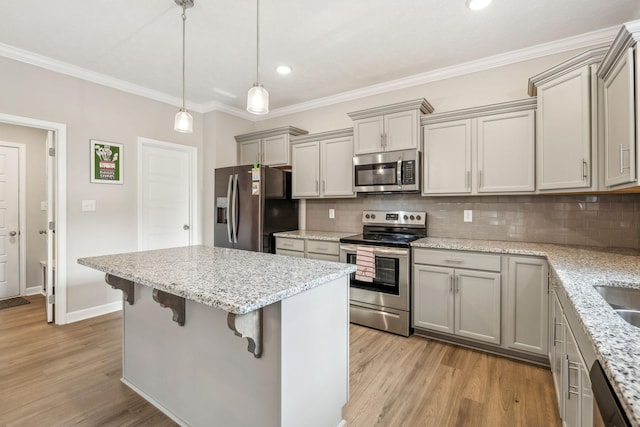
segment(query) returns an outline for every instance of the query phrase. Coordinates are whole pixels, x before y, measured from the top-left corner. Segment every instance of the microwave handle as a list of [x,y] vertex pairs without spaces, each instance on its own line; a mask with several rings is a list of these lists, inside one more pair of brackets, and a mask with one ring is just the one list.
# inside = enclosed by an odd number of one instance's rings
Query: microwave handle
[[399,159],[397,162],[397,180],[398,186],[401,186],[403,184],[402,179],[402,159]]

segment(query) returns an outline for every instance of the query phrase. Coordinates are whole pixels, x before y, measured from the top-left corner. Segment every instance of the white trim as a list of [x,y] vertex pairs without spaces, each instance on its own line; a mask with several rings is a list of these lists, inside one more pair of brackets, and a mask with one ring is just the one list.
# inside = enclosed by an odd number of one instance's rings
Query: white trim
[[[268,114],[261,116],[252,115],[244,110],[213,101],[205,104],[187,102],[187,108],[195,112],[204,113],[219,111],[255,122],[362,98],[454,77],[490,69],[523,61],[578,49],[587,49],[603,43],[612,43],[621,26],[614,26],[538,45],[434,70],[314,100],[275,109]],[[15,60],[126,92],[178,107],[183,106],[180,98],[79,67],[5,44],[0,44],[0,55]]]
[[121,378],[121,382],[127,386],[139,395],[149,403],[151,404],[168,417],[181,426],[186,427],[190,425],[180,418],[149,395],[141,390],[130,382],[124,378]]
[[66,157],[67,135],[66,124],[46,121],[31,118],[0,113],[0,122],[15,125],[54,131],[56,138],[56,193],[55,210],[56,232],[56,246],[55,251],[57,260],[56,271],[56,294],[55,323],[61,325],[66,323],[67,294],[67,219],[66,204],[67,194],[67,178]]
[[201,245],[200,224],[199,201],[198,197],[199,193],[198,176],[198,152],[197,147],[156,140],[144,137],[138,137],[137,154],[137,248],[142,251],[141,242],[143,238],[141,224],[144,219],[142,213],[142,183],[143,179],[142,175],[142,161],[141,150],[143,146],[153,146],[176,151],[186,152],[189,156],[190,172],[190,197],[191,201],[190,212],[190,241],[192,245]]
[[10,147],[18,149],[19,163],[18,179],[19,203],[19,226],[18,230],[19,234],[19,295],[26,295],[27,288],[26,287],[26,144],[22,143],[17,143],[5,141],[0,141],[0,146]]
[[123,301],[114,301],[116,302],[109,303],[102,305],[79,310],[67,313],[66,320],[67,323],[71,323],[80,321],[103,315],[123,310]]
[[44,295],[42,291],[42,287],[40,286],[35,286],[31,287],[27,287],[25,291],[24,295]]

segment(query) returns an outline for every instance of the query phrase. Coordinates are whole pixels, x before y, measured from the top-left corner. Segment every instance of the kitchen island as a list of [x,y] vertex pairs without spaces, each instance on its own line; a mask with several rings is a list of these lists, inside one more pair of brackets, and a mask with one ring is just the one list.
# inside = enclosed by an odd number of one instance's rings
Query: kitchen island
[[107,284],[123,291],[125,301],[122,381],[181,425],[204,426],[240,426],[249,425],[272,426],[336,426],[344,423],[341,411],[348,398],[348,275],[356,269],[350,265],[230,249],[194,246],[78,259],[80,264],[105,272]]

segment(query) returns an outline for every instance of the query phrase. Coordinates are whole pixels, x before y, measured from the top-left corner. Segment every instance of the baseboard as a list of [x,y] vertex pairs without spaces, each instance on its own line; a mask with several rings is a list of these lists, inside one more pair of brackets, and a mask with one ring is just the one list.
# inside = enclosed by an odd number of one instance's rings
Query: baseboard
[[32,287],[27,287],[25,291],[25,295],[31,295],[42,294],[43,292],[42,287],[40,286],[34,286]]
[[86,309],[79,310],[72,312],[68,312],[66,315],[66,323],[71,323],[83,320],[118,311],[122,310],[122,301],[116,301],[111,303],[110,303],[99,306],[93,307]]
[[162,412],[168,417],[178,424],[183,427],[188,427],[189,425],[181,419],[174,414],[169,410],[147,394],[141,390],[124,378],[121,378],[121,382],[122,382],[148,402]]

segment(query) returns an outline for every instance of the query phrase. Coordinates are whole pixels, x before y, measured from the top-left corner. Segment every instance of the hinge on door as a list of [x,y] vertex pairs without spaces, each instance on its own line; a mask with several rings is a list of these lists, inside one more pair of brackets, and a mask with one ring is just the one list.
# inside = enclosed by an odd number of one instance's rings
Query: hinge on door
[[50,147],[48,151],[49,156],[54,157],[55,155],[55,147]]
[[48,298],[48,304],[55,304],[55,295],[49,295]]
[[48,224],[49,231],[50,230],[55,231],[55,223],[54,221],[50,221]]

